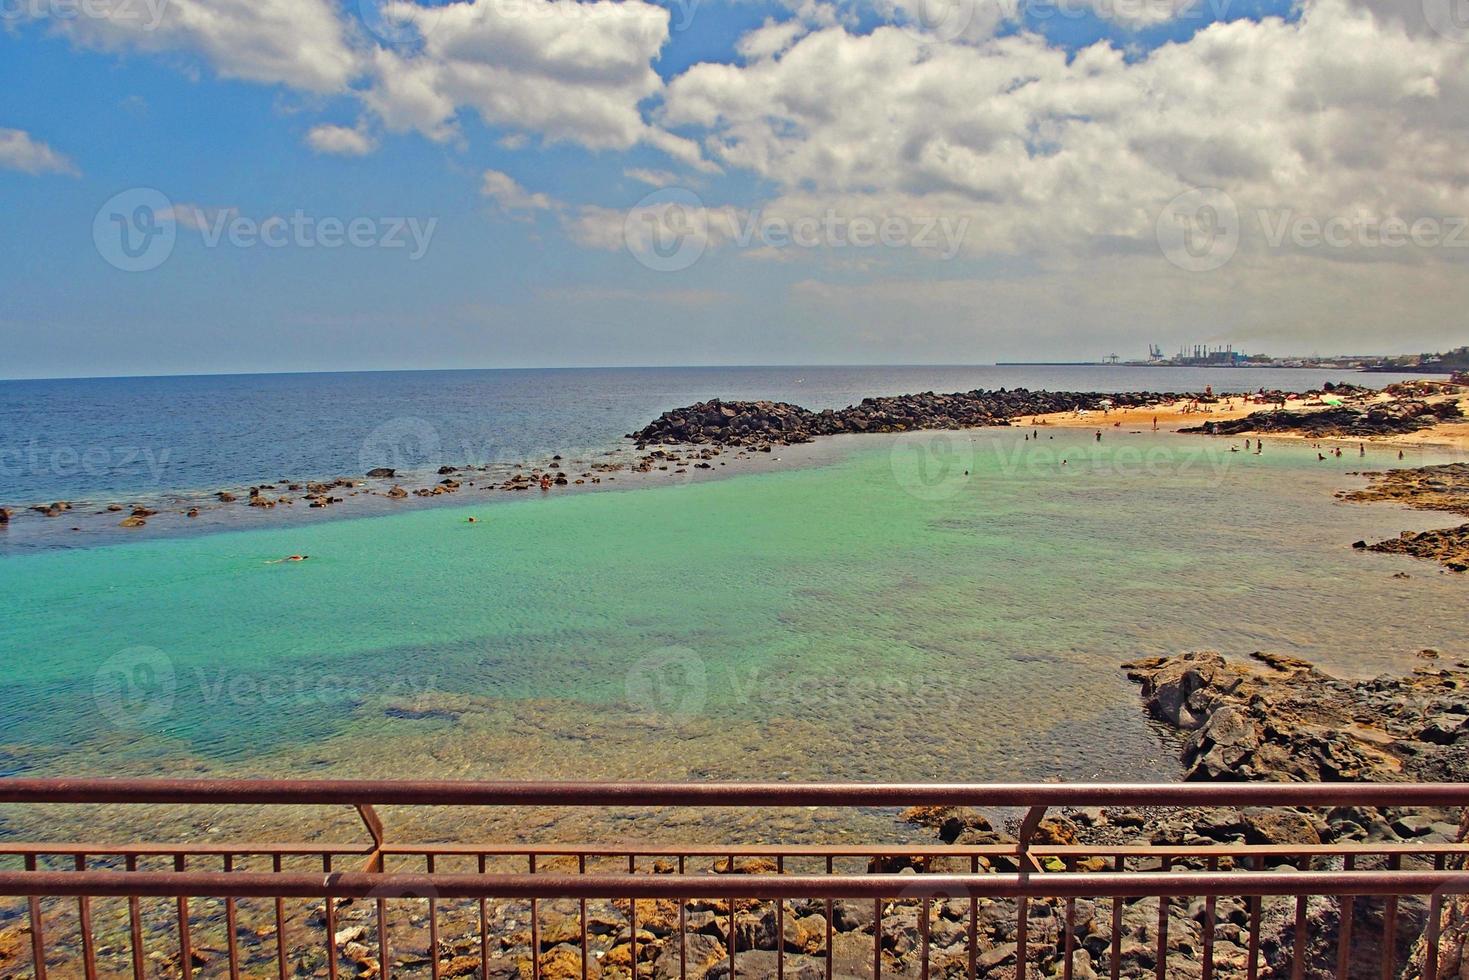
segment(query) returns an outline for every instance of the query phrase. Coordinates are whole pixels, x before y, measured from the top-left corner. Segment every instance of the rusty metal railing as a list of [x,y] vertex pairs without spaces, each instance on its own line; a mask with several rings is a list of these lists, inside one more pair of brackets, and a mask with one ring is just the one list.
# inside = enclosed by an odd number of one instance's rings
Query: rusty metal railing
[[[354,807],[370,838],[362,843],[0,841],[0,978],[272,976],[523,976],[526,980],[802,978],[1023,977],[1038,967],[1068,979],[1095,967],[1113,977],[1188,975],[1397,976],[1407,966],[1402,944],[1421,935],[1424,949],[1415,974],[1436,980],[1445,898],[1469,893],[1468,846],[1460,843],[1196,844],[1042,843],[1035,838],[1048,809],[1067,807],[1469,807],[1469,786],[1454,784],[896,785],[498,783],[0,779],[0,804],[265,805]],[[1012,807],[1024,813],[1012,839],[985,843],[759,844],[394,842],[376,808],[385,807]],[[1405,929],[1404,914],[1426,900],[1426,914]],[[547,904],[570,904],[575,915],[548,917]],[[1179,917],[1183,898],[1202,900],[1198,913]],[[787,929],[798,922],[809,928],[792,943]],[[29,942],[4,943],[7,928]],[[1226,944],[1243,955],[1220,957]]]

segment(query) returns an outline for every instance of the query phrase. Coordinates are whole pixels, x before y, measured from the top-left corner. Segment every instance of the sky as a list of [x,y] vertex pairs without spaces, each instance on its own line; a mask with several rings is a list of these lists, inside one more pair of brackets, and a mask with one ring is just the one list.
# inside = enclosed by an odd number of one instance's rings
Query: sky
[[960,363],[1146,357],[1148,345],[1223,344],[1273,354],[1446,350],[1469,339],[1469,0],[421,0],[0,0],[0,377],[579,365]]

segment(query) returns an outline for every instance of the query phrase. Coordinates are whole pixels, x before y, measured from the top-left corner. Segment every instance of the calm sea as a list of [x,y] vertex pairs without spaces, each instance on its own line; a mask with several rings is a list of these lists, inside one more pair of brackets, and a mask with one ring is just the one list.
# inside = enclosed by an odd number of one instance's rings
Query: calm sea
[[[1351,541],[1450,523],[1451,516],[1337,501],[1334,491],[1362,484],[1356,470],[1395,463],[1396,449],[1322,460],[1308,443],[1272,442],[1265,453],[1231,452],[1230,440],[1110,428],[1100,444],[1089,431],[1003,429],[830,439],[817,462],[615,492],[456,497],[437,507],[63,548],[41,548],[0,557],[0,772],[488,778],[984,780],[1172,778],[1177,747],[1157,737],[1120,665],[1133,657],[1210,647],[1241,658],[1258,649],[1294,653],[1353,676],[1411,669],[1424,646],[1465,657],[1464,580],[1412,559],[1353,551]],[[829,368],[698,371],[484,372],[24,383],[4,386],[7,445],[171,448],[162,485],[212,485],[290,473],[359,472],[376,429],[438,441],[443,458],[603,446],[664,408],[715,395],[778,397],[821,408],[881,392],[1015,385],[1102,389],[1320,384],[1322,373]],[[141,479],[136,472],[38,473],[7,474],[8,497],[79,495]],[[791,839],[838,832],[829,813],[800,813],[758,831]],[[259,836],[258,814],[209,814],[207,825]],[[653,812],[610,832],[651,836],[667,829]],[[27,829],[0,808],[0,835]],[[1442,454],[1415,449],[1411,463],[1439,462]],[[675,832],[718,835],[713,822]],[[598,836],[606,825],[557,831]],[[461,833],[451,822],[426,834]]]
[[1303,390],[1331,380],[1382,387],[1398,376],[1323,371],[1142,368],[1086,366],[973,367],[801,367],[501,370],[0,381],[0,506],[156,492],[207,490],[282,479],[357,476],[380,464],[407,471],[448,464],[511,462],[558,453],[588,453],[623,444],[622,437],[668,409],[711,398],[785,400],[813,409],[844,407],[868,396],[1005,387],[1086,391],[1250,391],[1262,387]]

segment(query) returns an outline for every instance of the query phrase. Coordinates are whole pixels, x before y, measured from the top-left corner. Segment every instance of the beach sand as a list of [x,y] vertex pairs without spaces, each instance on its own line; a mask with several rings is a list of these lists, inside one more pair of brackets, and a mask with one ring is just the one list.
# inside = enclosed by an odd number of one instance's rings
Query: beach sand
[[[1154,408],[1121,409],[1105,412],[1067,412],[1017,419],[1014,424],[1097,429],[1151,430],[1155,423],[1159,431],[1175,431],[1213,421],[1229,421],[1278,407],[1275,402],[1263,403],[1238,395],[1224,396],[1216,404],[1201,404],[1191,400],[1182,400]],[[1458,452],[1469,452],[1469,420],[1441,424],[1418,432],[1383,436],[1319,438],[1300,433],[1261,433],[1268,440],[1310,441],[1331,444],[1353,444],[1364,442],[1374,445],[1445,448]],[[1328,407],[1319,399],[1291,398],[1283,406],[1290,411],[1308,411]],[[1430,403],[1457,399],[1462,410],[1469,416],[1469,396],[1438,396],[1425,399]],[[1396,401],[1393,395],[1380,394],[1364,404],[1382,404]]]

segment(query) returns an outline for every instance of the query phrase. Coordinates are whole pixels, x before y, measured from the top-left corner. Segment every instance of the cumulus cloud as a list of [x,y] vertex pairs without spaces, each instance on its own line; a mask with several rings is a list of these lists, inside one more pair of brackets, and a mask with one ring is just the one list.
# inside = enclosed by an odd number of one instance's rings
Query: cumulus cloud
[[[105,50],[131,49],[145,52],[184,51],[196,53],[223,77],[270,84],[280,84],[315,93],[342,92],[360,69],[360,61],[336,5],[330,0],[119,0],[113,3],[83,4],[79,9],[66,5],[35,5],[33,16],[76,43]],[[73,11],[64,17],[52,9]]]
[[398,3],[394,13],[419,29],[422,50],[405,53],[380,48],[373,57],[373,85],[364,98],[391,131],[416,130],[433,139],[444,140],[455,134],[455,115],[462,109],[472,110],[488,125],[537,133],[550,142],[574,142],[593,149],[626,150],[641,142],[655,142],[689,156],[698,150],[651,128],[637,106],[663,87],[651,65],[669,36],[669,11],[641,0],[527,0],[521,3],[461,2],[433,8]]
[[977,255],[1062,255],[1132,252],[1157,256],[1155,222],[1171,198],[1194,187],[1222,187],[1248,216],[1265,207],[1321,215],[1469,215],[1469,192],[1459,164],[1469,152],[1469,46],[1396,27],[1351,0],[1310,0],[1297,21],[1272,18],[1212,24],[1185,42],[1167,44],[1134,61],[1104,42],[1071,53],[1030,32],[1011,33],[976,44],[935,44],[895,26],[855,35],[840,25],[809,33],[780,55],[740,65],[700,64],[670,82],[660,119],[669,126],[703,132],[706,151],[726,166],[755,174],[776,189],[767,209],[796,215],[831,208],[850,214],[956,214],[972,218],[968,246]]
[[309,146],[316,152],[322,154],[353,156],[363,156],[372,152],[377,146],[371,135],[360,128],[353,128],[330,124],[323,124],[312,128],[307,134],[306,139]]
[[[648,124],[639,104],[661,92],[662,81],[651,66],[669,37],[669,11],[645,0],[461,0],[436,6],[398,0],[362,6],[363,22],[347,15],[355,5],[329,0],[113,0],[67,8],[67,16],[56,14],[57,5],[21,3],[21,15],[84,47],[152,53],[184,52],[198,57],[221,77],[290,87],[311,94],[353,94],[391,132],[417,132],[440,142],[459,137],[458,116],[466,111],[524,141],[527,134],[549,143],[568,142],[596,150],[626,150],[641,143],[652,146],[691,166],[710,169],[697,144]],[[319,152],[361,154],[374,148],[368,132],[323,124],[310,132],[306,143]]]
[[15,129],[0,128],[0,168],[11,169],[30,174],[56,173],[77,176],[80,172],[74,163],[66,156],[58,152],[45,143],[35,139],[26,132]]

